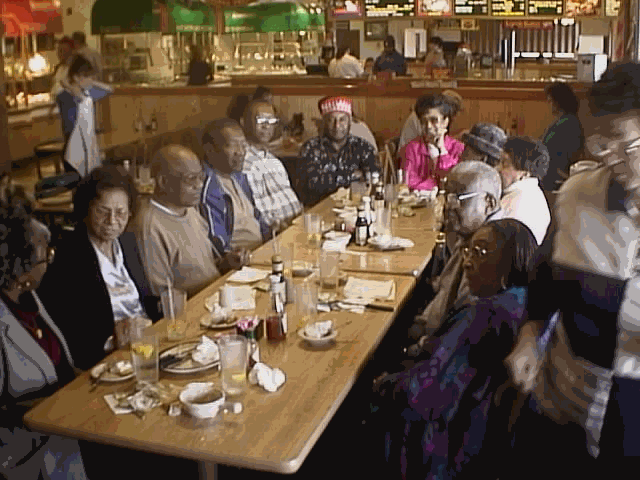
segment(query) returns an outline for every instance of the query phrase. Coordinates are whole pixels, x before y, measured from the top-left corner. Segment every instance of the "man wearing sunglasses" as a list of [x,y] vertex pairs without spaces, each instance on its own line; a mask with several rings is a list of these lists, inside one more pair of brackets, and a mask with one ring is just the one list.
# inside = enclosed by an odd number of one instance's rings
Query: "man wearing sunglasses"
[[351,98],[343,97],[325,97],[319,101],[318,106],[322,116],[322,135],[306,141],[301,150],[297,176],[298,190],[306,206],[312,206],[341,187],[349,187],[351,182],[364,178],[366,173],[378,171],[375,152],[371,144],[363,139],[351,134],[352,115],[353,111]]
[[[431,285],[424,285],[425,294],[432,299],[422,314],[418,315],[410,331],[410,336],[414,339],[424,338],[428,334],[436,330],[450,308],[467,297],[467,288],[463,276],[464,248],[472,235],[485,223],[500,210],[500,199],[502,191],[500,175],[496,169],[480,161],[468,161],[457,164],[448,174],[446,186],[447,191],[445,227],[450,241],[444,260],[444,268],[436,278],[431,278]],[[418,353],[414,347],[410,353]],[[431,271],[431,264],[425,271]]]
[[302,212],[302,205],[292,188],[288,174],[282,162],[269,151],[268,146],[275,134],[279,120],[272,105],[265,99],[256,99],[249,103],[245,111],[243,126],[248,142],[245,155],[243,171],[246,175],[252,192],[256,207],[268,225],[273,229],[280,229]]
[[[508,456],[518,463],[537,454],[533,446],[544,442],[545,465],[553,465],[554,476],[548,476],[549,470],[533,461],[518,473],[517,478],[601,478],[637,467],[640,454],[640,284],[638,265],[640,186],[640,64],[626,63],[611,66],[592,87],[589,98],[589,113],[584,124],[587,143],[592,156],[603,163],[600,168],[571,176],[558,191],[550,233],[540,249],[540,258],[535,267],[536,277],[529,285],[528,322],[520,328],[518,344],[506,361],[515,382],[526,393],[531,392],[533,402],[521,414],[517,424],[516,453]],[[540,336],[550,324],[556,326],[556,334],[551,337],[547,356]]]

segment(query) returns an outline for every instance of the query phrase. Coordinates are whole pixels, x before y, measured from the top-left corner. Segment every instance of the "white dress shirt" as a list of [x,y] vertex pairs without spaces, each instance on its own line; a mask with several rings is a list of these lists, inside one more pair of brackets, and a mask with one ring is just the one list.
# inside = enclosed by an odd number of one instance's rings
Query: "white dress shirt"
[[363,67],[358,59],[346,53],[340,60],[332,60],[329,66],[329,76],[333,78],[357,78],[363,76],[364,72],[364,68]]

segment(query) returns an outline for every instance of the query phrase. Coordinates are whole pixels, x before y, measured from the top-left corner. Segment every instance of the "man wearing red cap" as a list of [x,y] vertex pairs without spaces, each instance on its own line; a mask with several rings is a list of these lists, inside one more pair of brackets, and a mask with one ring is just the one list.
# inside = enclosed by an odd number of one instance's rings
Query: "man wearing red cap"
[[362,178],[365,174],[378,170],[374,149],[367,141],[350,134],[352,115],[352,102],[350,98],[344,97],[325,97],[319,101],[318,105],[322,116],[322,132],[320,136],[311,139],[304,144],[300,153],[300,162],[297,173],[298,191],[304,204],[308,206],[313,205],[334,192],[340,187],[349,187],[351,182]]

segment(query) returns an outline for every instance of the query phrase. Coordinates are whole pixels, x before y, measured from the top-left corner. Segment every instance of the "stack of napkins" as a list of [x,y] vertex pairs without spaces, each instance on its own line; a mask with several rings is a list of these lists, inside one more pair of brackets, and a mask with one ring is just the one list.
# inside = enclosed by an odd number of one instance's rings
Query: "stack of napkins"
[[393,280],[383,281],[368,280],[354,277],[349,277],[344,288],[344,297],[349,300],[360,299],[363,301],[358,303],[363,303],[365,300],[371,303],[377,300],[386,300],[390,301],[395,299],[395,283]]
[[274,369],[263,363],[257,363],[255,365],[249,374],[248,379],[252,385],[259,385],[269,392],[272,393],[278,390],[286,381],[286,377],[283,371],[277,368]]
[[208,365],[215,361],[219,360],[220,356],[219,349],[216,343],[211,339],[205,335],[203,335],[200,343],[193,352],[192,357],[194,361],[202,365]]

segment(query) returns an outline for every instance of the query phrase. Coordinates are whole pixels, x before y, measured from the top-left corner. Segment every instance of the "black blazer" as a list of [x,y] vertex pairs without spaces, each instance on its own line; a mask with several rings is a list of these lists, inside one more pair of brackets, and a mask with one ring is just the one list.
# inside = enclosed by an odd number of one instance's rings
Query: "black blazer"
[[[37,292],[51,317],[59,327],[67,341],[76,367],[87,370],[105,357],[104,344],[114,332],[114,320],[110,297],[99,267],[98,259],[84,226],[80,224],[76,230],[59,244],[53,264],[49,267]],[[151,290],[146,278],[134,234],[126,231],[120,237],[125,265],[139,293],[143,307],[150,318],[155,322],[161,317],[158,298],[151,295]]]

